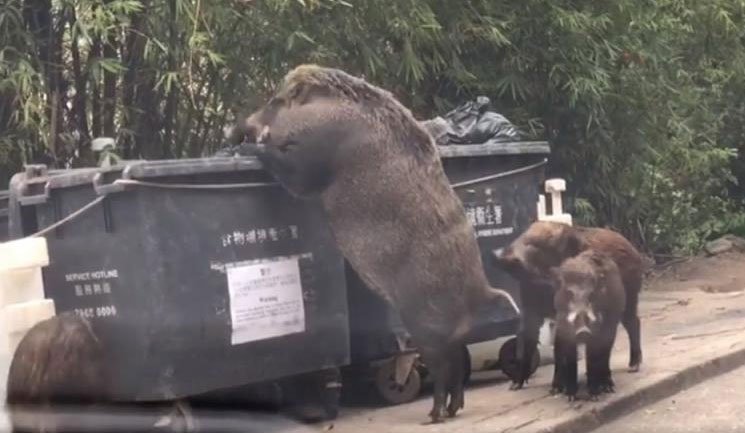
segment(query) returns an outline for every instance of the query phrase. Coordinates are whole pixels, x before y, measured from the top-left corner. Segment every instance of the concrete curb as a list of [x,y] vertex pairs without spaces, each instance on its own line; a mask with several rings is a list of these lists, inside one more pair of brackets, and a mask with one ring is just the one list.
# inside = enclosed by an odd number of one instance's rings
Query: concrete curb
[[690,387],[717,376],[731,371],[745,364],[745,348],[741,348],[732,352],[715,357],[691,366],[649,385],[601,405],[588,412],[579,415],[570,419],[540,430],[541,433],[584,433],[589,432],[605,424],[644,406],[654,403],[676,394]]

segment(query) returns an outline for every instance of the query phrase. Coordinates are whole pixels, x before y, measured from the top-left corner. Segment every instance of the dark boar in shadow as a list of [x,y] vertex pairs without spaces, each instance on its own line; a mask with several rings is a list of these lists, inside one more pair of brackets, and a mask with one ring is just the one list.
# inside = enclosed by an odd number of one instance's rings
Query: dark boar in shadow
[[72,313],[62,313],[38,323],[28,331],[17,347],[12,358],[7,380],[7,405],[11,422],[15,432],[54,432],[65,431],[58,424],[59,419],[44,413],[49,410],[66,410],[77,411],[86,406],[105,401],[107,385],[101,344],[94,334],[88,321]]
[[433,139],[404,107],[388,92],[339,70],[304,64],[290,72],[274,97],[261,109],[239,123],[232,133],[233,142],[259,143],[254,148],[255,155],[286,189],[295,196],[320,199],[340,250],[365,284],[385,299],[397,310],[433,375],[435,384],[433,410],[429,413],[434,422],[441,421],[445,414],[452,416],[463,406],[463,365],[462,348],[471,332],[480,322],[479,315],[497,308],[518,309],[513,300],[506,292],[490,287],[483,269],[480,253],[473,230],[467,221],[463,207],[445,176]]
[[553,301],[558,285],[552,270],[568,259],[586,250],[591,249],[606,255],[614,261],[619,269],[626,297],[622,323],[628,334],[630,343],[630,372],[638,371],[642,362],[642,354],[640,336],[640,321],[638,315],[638,298],[642,283],[643,265],[641,255],[628,240],[618,233],[608,229],[572,226],[553,222],[536,222],[503,250],[494,252],[495,263],[520,282],[523,325],[518,337],[523,341],[523,350],[518,356],[521,367],[518,377],[513,378],[512,390],[522,388],[530,373],[530,361],[537,347],[539,329],[546,318],[556,316]]
[[592,250],[587,250],[574,257],[567,259],[556,272],[559,288],[554,297],[554,304],[557,312],[556,321],[556,337],[554,347],[556,369],[552,385],[552,393],[564,392],[571,400],[575,399],[578,388],[577,365],[577,344],[585,344],[586,351],[587,386],[591,399],[596,399],[601,392],[614,392],[614,383],[611,376],[610,358],[618,326],[625,308],[626,296],[619,269],[613,260],[607,256]]

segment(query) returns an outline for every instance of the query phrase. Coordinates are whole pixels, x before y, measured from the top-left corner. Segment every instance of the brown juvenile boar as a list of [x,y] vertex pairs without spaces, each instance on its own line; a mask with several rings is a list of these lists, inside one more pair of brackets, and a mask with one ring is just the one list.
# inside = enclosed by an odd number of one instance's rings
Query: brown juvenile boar
[[399,313],[433,375],[435,384],[433,410],[429,413],[434,423],[441,421],[446,414],[453,417],[464,404],[462,377],[464,373],[462,348],[470,331],[478,325],[480,314],[504,307],[507,302],[517,311],[517,306],[506,292],[490,287],[484,272],[478,245],[461,203],[448,182],[432,138],[405,108],[388,92],[339,70],[304,64],[289,72],[277,94],[264,107],[237,125],[232,134],[233,142],[258,143],[253,150],[264,166],[294,196],[320,199],[340,250],[365,284],[389,302]]
[[610,367],[610,358],[618,327],[625,309],[626,296],[619,269],[615,262],[606,255],[590,249],[564,261],[556,272],[559,288],[554,297],[554,303],[556,310],[556,335],[554,350],[556,368],[552,386],[552,393],[564,392],[571,401],[575,399],[578,388],[577,365],[577,344],[586,344],[587,385],[590,396],[594,401],[601,392],[614,392],[614,383],[612,379]]
[[518,337],[523,341],[523,352],[518,354],[521,366],[519,375],[513,378],[511,389],[521,389],[527,380],[530,373],[530,361],[537,347],[539,330],[545,318],[555,317],[556,312],[552,301],[558,285],[551,270],[557,267],[567,259],[589,249],[605,254],[613,260],[619,268],[626,296],[625,308],[622,319],[622,323],[628,334],[630,342],[630,354],[629,367],[632,372],[638,371],[642,362],[642,354],[640,336],[640,321],[638,315],[638,298],[642,283],[643,263],[639,253],[628,240],[616,232],[608,229],[572,226],[553,222],[535,222],[506,248],[494,253],[495,262],[520,282],[521,292],[523,325]]
[[88,405],[104,401],[107,387],[101,344],[93,332],[87,320],[71,313],[62,313],[38,323],[29,330],[16,348],[11,363],[7,380],[7,406],[14,431],[57,432],[64,430],[57,425],[53,416],[43,416],[45,409],[64,410],[68,408],[74,411]]

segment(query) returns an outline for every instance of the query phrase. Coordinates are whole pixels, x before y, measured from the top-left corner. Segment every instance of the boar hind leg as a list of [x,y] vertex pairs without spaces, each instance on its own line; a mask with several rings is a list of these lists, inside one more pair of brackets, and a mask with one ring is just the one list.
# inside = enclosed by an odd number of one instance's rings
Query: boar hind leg
[[458,413],[456,412],[464,407],[464,400],[465,360],[462,347],[457,347],[459,348],[450,351],[450,376],[448,386],[448,392],[450,399],[447,409],[448,416],[453,417]]
[[629,367],[629,371],[634,372],[639,372],[642,361],[641,339],[640,320],[638,316],[638,301],[639,293],[638,289],[632,290],[627,290],[627,295],[626,306],[622,321],[623,325],[627,332],[629,337],[630,352]]
[[519,368],[517,373],[517,377],[512,378],[513,382],[509,389],[516,390],[522,389],[531,374],[532,360],[537,349],[539,333],[544,320],[542,316],[534,312],[524,309],[524,315],[522,324],[522,328],[518,335],[518,344],[517,355]]
[[449,356],[447,351],[429,351],[423,354],[424,360],[433,378],[434,385],[433,402],[433,407],[429,414],[432,423],[438,423],[444,420],[446,412],[446,406],[451,373]]

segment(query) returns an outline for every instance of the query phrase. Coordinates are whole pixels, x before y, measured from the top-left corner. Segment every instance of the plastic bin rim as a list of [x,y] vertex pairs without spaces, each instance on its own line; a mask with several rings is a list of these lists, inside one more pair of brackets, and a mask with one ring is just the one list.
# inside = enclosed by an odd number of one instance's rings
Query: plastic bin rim
[[[130,160],[111,167],[103,168],[92,167],[64,170],[50,170],[45,178],[50,189],[71,187],[91,183],[97,175],[119,173],[120,178],[129,179],[144,179],[156,177],[254,170],[261,170],[263,165],[254,157],[208,157],[202,158],[167,160]],[[547,141],[527,141],[523,142],[506,142],[471,145],[456,145],[438,146],[440,157],[447,158],[508,155],[543,155],[550,154],[550,147]],[[38,178],[24,178],[23,182],[29,183]]]
[[440,156],[444,158],[467,157],[481,156],[510,155],[547,155],[551,153],[550,144],[545,141],[525,141],[523,142],[503,142],[469,145],[458,144],[450,145],[438,146]]
[[[112,175],[117,178],[130,179],[144,179],[157,177],[226,172],[260,170],[262,167],[260,162],[254,158],[248,157],[227,157],[225,158],[207,158],[172,160],[155,160],[127,161],[127,163],[105,168],[89,168],[71,169],[65,172],[56,172],[43,178],[36,178],[45,180],[49,189],[67,188],[92,183],[99,174]],[[25,179],[21,182],[30,183],[35,178]]]

